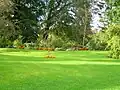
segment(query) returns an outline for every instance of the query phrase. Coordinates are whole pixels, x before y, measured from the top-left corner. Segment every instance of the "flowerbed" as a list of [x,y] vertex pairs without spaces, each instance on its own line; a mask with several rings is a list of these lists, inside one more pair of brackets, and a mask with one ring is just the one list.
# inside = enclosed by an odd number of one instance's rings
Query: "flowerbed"
[[77,50],[90,50],[87,48],[80,48]]
[[26,47],[23,45],[18,46],[19,49],[24,49]]

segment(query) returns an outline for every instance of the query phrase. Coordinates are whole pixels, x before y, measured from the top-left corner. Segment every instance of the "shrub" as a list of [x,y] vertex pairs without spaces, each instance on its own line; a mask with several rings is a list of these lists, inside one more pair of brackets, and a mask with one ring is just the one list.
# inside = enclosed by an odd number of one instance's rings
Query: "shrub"
[[117,24],[113,24],[107,29],[106,33],[108,36],[108,40],[107,44],[108,42],[108,46],[110,49],[109,57],[118,59],[119,57],[120,59],[120,23],[118,26]]
[[43,40],[41,36],[38,38],[37,43],[38,48],[39,47],[43,47],[56,48],[62,48],[60,47],[65,48],[67,48],[65,49],[72,47],[73,46],[75,42],[71,41],[68,39],[66,38],[64,41],[62,38],[52,34],[50,34],[47,40]]
[[52,34],[50,34],[47,40],[43,40],[43,39],[40,35],[39,37],[36,43],[37,43],[37,47],[50,47],[48,48],[52,47],[51,48],[55,47],[53,48],[58,47],[62,47],[64,43],[64,41],[59,37]]
[[109,57],[116,58],[116,59],[120,58],[120,38],[117,36],[112,37],[108,42],[108,46],[110,47],[110,52]]
[[97,33],[92,35],[91,37],[92,37],[90,41],[88,42],[86,46],[91,50],[104,50],[109,49],[105,47],[107,47],[107,37],[105,33],[101,31]]
[[22,36],[19,36],[18,39],[14,40],[13,45],[16,49],[17,48],[22,45]]
[[64,43],[62,47],[62,48],[66,49],[70,49],[71,48],[75,50],[76,48],[77,50],[78,45],[75,41],[67,40],[68,41],[64,41]]
[[55,37],[55,38],[51,40],[51,45],[53,45],[53,47],[56,47],[54,48],[58,47],[59,48],[63,46],[64,45],[64,41],[59,37]]
[[9,40],[5,38],[0,38],[0,48],[7,48],[5,47],[10,48],[14,47],[13,46],[13,45],[12,41]]
[[[76,45],[78,45],[78,43],[74,41],[70,40],[67,38],[62,38],[53,34],[50,34],[47,40],[43,40],[43,39],[40,35],[39,37],[36,43],[37,43],[37,47],[40,49],[42,47],[44,47],[49,48],[47,47],[52,48],[61,48],[66,50],[67,49],[71,48]],[[75,47],[75,49],[76,49],[76,48]]]

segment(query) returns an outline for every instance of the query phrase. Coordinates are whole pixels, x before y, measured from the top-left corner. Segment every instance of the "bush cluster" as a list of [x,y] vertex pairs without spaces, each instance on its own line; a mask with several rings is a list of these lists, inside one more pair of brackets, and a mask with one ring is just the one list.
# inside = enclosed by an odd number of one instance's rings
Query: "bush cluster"
[[113,24],[109,26],[109,27],[106,31],[106,33],[108,37],[108,42],[107,40],[108,46],[110,49],[109,57],[118,59],[119,57],[120,59],[120,24]]
[[108,50],[107,45],[107,37],[105,32],[101,31],[99,32],[98,32],[95,34],[91,35],[91,39],[87,44],[86,46],[91,50],[103,50],[101,51],[106,50]]

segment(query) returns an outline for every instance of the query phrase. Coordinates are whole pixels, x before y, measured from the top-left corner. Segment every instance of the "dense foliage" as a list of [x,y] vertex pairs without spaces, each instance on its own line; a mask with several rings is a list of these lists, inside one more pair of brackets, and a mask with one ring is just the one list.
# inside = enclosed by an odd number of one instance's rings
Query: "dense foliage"
[[119,59],[117,58],[120,58],[120,1],[118,0],[113,0],[115,1],[110,0],[108,1],[107,2],[109,7],[108,10],[107,14],[108,18],[109,24],[108,28],[106,32],[106,35],[108,35],[108,47],[110,47],[110,53],[109,57],[115,58]]
[[115,58],[119,59],[117,58],[120,58],[120,25],[118,24],[119,25],[114,24],[110,26],[106,32],[108,36],[108,47],[110,47],[110,53],[109,57]]
[[[6,40],[10,40],[12,43],[15,39],[16,41],[21,35],[21,39],[22,43],[30,43],[32,42],[35,43],[41,35],[43,40],[47,40],[49,36],[51,33],[58,36],[64,40],[67,39],[74,42],[74,41],[80,43],[81,45],[84,41],[85,45],[87,41],[86,42],[87,35],[91,33],[90,28],[90,18],[91,20],[90,13],[90,1],[88,0],[80,0],[82,1],[76,0],[43,0],[11,0],[7,1],[5,0],[1,0],[0,5],[0,7],[4,7],[5,8],[0,10],[1,14],[0,21],[0,37]],[[7,43],[4,47],[8,46]]]
[[101,51],[105,50],[108,50],[109,48],[107,46],[107,36],[105,32],[103,31],[99,31],[101,32],[97,32],[97,33],[90,36],[91,38],[87,44],[87,47],[91,50],[103,50]]

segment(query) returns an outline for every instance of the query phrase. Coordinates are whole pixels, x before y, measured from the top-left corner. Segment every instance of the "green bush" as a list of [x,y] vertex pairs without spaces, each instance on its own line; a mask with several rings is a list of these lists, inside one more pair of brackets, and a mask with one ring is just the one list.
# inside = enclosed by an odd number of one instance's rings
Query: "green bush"
[[68,40],[66,41],[65,41],[62,47],[63,48],[67,49],[71,48],[76,45],[77,45],[77,43],[73,41]]
[[43,40],[41,36],[38,38],[37,42],[37,46],[40,47],[46,47],[59,48],[67,48],[72,46],[73,42],[69,41],[68,39],[64,40],[60,37],[52,34],[50,34],[47,40]]
[[16,49],[17,48],[21,45],[23,45],[22,42],[22,36],[19,36],[18,39],[14,40],[13,45]]
[[62,38],[59,36],[53,34],[49,34],[49,36],[47,40],[43,40],[42,36],[39,36],[39,37],[36,43],[37,45],[37,47],[45,47],[58,48],[62,48],[66,50],[67,49],[72,47],[76,45],[78,45],[78,43],[74,41],[70,40],[67,38]]
[[119,57],[120,59],[120,23],[119,25],[113,24],[110,26],[109,27],[106,32],[106,33],[108,36],[108,41],[107,44],[108,42],[108,46],[110,49],[109,57],[118,59]]
[[55,37],[57,38],[53,38],[50,43],[51,43],[52,46],[56,48],[57,46],[59,48],[63,46],[64,45],[64,41],[59,37]]
[[12,41],[9,40],[4,38],[0,38],[0,48],[7,48],[5,47],[9,48],[13,47],[13,45]]
[[101,31],[97,33],[92,35],[91,38],[91,39],[87,44],[86,46],[90,49],[88,50],[104,50],[109,49],[105,47],[107,47],[107,38],[106,34],[102,31]]

